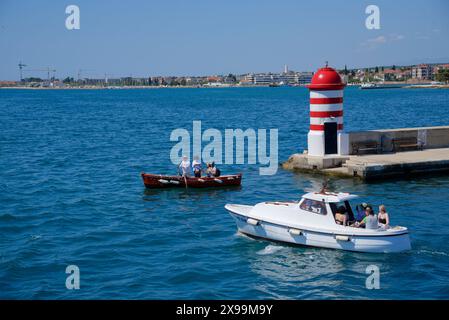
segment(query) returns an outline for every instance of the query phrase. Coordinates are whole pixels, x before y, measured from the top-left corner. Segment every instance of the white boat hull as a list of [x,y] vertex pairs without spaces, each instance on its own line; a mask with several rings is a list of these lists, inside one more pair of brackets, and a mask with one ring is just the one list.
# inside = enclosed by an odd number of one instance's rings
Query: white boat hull
[[238,230],[242,233],[250,236],[300,245],[361,252],[381,253],[398,252],[405,251],[411,249],[410,241],[408,233],[396,234],[388,236],[378,236],[343,235],[321,232],[296,229],[255,219],[252,219],[240,214],[230,211],[230,213],[236,222]]

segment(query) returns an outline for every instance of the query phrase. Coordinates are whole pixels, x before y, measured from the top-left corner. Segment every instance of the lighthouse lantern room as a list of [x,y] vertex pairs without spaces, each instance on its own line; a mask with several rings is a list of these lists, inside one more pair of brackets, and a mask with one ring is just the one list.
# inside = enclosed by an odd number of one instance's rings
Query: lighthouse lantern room
[[343,132],[343,92],[345,85],[336,70],[326,65],[326,67],[319,69],[314,75],[309,85],[307,86],[310,91],[310,129],[308,135],[308,154],[311,156],[342,155],[347,154],[347,141],[346,136]]

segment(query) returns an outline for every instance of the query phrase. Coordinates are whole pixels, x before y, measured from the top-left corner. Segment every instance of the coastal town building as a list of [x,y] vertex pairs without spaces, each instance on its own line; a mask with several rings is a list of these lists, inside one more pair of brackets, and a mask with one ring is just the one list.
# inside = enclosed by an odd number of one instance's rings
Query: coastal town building
[[405,76],[403,71],[402,70],[394,69],[385,69],[383,72],[383,81],[400,81],[404,80]]
[[310,83],[312,79],[314,73],[312,72],[303,72],[298,75],[298,84],[300,85],[304,85]]
[[296,72],[288,70],[286,65],[283,73],[255,73],[257,74],[250,73],[245,75],[240,79],[239,83],[242,85],[270,85],[274,84],[279,85],[304,85],[310,83],[312,78],[313,74],[312,72]]
[[15,81],[0,81],[0,87],[13,87],[17,85],[19,83]]
[[254,83],[254,74],[246,74],[248,75],[244,75],[240,80],[239,83],[242,85],[253,85]]
[[440,65],[436,65],[433,70],[433,74],[437,74],[440,71],[445,70],[449,70],[449,64],[442,64]]
[[419,64],[421,65],[414,66],[411,73],[413,79],[426,80],[431,80],[432,78],[433,73],[433,69],[431,65],[427,64]]
[[268,85],[274,83],[279,82],[281,81],[278,81],[277,75],[276,75],[269,73],[261,73],[263,74],[258,74],[254,75],[254,84],[257,85]]

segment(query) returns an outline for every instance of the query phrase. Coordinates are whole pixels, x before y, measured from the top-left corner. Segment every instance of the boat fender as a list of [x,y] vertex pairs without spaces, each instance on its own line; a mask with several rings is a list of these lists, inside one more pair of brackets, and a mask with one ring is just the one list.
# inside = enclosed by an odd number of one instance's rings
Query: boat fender
[[223,183],[223,181],[219,179],[214,179],[214,181],[219,183]]
[[350,241],[350,237],[345,235],[336,235],[335,238],[338,241]]
[[164,179],[159,179],[158,181],[161,183],[166,184],[170,182]]
[[301,230],[297,229],[294,229],[292,228],[288,230],[290,234],[295,236],[299,236],[303,235]]
[[200,178],[199,177],[198,181],[203,183],[204,181],[205,183],[205,180]]
[[226,179],[230,180],[234,180],[234,177],[229,177]]
[[178,185],[180,182],[175,180],[168,181],[170,182],[170,183]]
[[247,223],[251,225],[256,226],[259,224],[259,221],[251,218],[248,218],[247,221]]

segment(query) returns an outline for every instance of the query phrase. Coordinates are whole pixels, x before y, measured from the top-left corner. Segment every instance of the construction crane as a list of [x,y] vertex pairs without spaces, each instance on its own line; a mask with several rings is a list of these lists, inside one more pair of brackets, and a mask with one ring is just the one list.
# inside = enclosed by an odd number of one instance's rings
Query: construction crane
[[22,71],[31,72],[47,72],[47,80],[50,81],[50,72],[54,73],[53,74],[53,78],[54,78],[56,70],[57,69],[52,69],[49,67],[48,67],[44,69],[26,69]]
[[78,75],[77,73],[78,81],[82,80],[81,79],[81,76],[82,72],[91,71],[95,71],[91,69],[78,69]]
[[22,71],[23,67],[24,67],[28,66],[24,64],[20,61],[18,65],[20,72],[20,79],[21,83],[23,80],[23,76]]
[[113,74],[111,74],[105,73],[104,76],[104,82],[107,87],[108,83],[108,81],[112,76],[113,78]]

